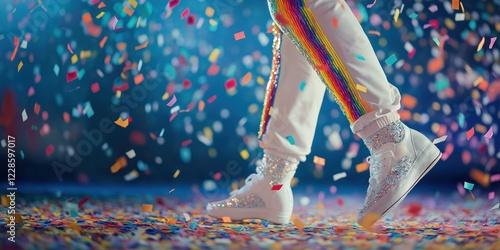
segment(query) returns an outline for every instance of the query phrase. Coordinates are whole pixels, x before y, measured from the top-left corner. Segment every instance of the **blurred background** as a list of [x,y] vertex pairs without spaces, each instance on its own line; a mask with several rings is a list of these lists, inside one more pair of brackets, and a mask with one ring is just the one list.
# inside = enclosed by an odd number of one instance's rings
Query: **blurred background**
[[[255,162],[262,156],[257,137],[266,87],[271,65],[273,35],[268,31],[272,23],[265,0],[127,0],[123,1],[75,0],[0,0],[0,136],[0,162],[6,162],[8,135],[14,136],[16,145],[16,180],[18,184],[55,185],[158,185],[195,184],[209,190],[240,181],[255,170]],[[444,152],[443,159],[423,181],[430,186],[439,184],[461,189],[464,181],[479,184],[475,187],[489,189],[498,187],[495,177],[500,173],[498,129],[500,114],[500,46],[496,39],[500,31],[500,0],[461,1],[456,7],[451,1],[375,1],[348,1],[373,45],[390,82],[398,87],[403,96],[401,115],[406,124],[422,132],[432,140],[440,138],[439,148]],[[313,149],[306,162],[301,164],[297,174],[297,185],[322,184],[331,186],[354,185],[366,186],[369,178],[365,159],[369,154],[362,141],[352,135],[347,121],[329,94],[325,99],[319,119]],[[334,182],[332,175],[344,172],[348,175]],[[325,159],[325,165],[314,163],[314,156]],[[392,54],[398,59],[394,64],[385,62]]]

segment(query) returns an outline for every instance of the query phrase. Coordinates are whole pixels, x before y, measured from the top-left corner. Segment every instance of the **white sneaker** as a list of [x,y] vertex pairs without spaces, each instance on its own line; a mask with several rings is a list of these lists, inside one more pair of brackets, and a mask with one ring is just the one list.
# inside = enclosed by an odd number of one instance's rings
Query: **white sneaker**
[[[245,219],[259,219],[277,224],[285,224],[289,223],[293,208],[293,196],[290,184],[298,165],[299,161],[289,161],[270,154],[265,154],[261,164],[257,165],[256,174],[251,174],[245,181],[245,185],[239,189],[232,192],[229,198],[221,201],[208,203],[206,209],[208,214],[216,218],[229,217],[234,221],[239,221]],[[276,189],[278,184],[283,186],[278,190],[272,190],[274,186]]]
[[414,186],[428,173],[441,157],[442,153],[430,140],[420,133],[412,129],[410,129],[400,121],[396,121],[383,128],[370,137],[364,140],[372,155],[367,158],[369,164],[370,176],[366,199],[363,206],[359,211],[357,219],[358,224],[366,228],[370,227],[400,203],[407,195]]

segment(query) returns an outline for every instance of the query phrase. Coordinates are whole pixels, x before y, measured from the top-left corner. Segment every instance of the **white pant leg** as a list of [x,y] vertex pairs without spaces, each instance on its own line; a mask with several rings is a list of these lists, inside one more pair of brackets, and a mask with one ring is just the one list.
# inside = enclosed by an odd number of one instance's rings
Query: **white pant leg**
[[[316,22],[321,29],[313,32],[308,36],[317,36],[321,31],[335,51],[353,79],[354,83],[361,85],[367,88],[366,93],[359,91],[361,97],[371,109],[351,123],[351,129],[361,137],[366,138],[390,123],[400,118],[397,112],[400,108],[400,94],[397,88],[390,84],[363,29],[344,0],[299,0],[295,1],[277,0],[268,0],[273,18],[287,35],[293,37],[301,49],[306,55],[312,52],[299,45],[305,44],[304,37],[293,32],[299,32],[296,27],[292,28],[294,24],[301,23],[292,19],[300,19],[307,23]],[[304,15],[300,12],[294,13],[280,13],[280,11],[289,11],[294,8],[276,7],[280,5],[295,6],[295,9],[303,8],[303,2],[312,13],[312,17]],[[332,24],[334,17],[338,24],[335,29]],[[357,59],[356,55],[362,56],[364,60]],[[283,15],[277,19],[276,15]],[[280,24],[280,20],[286,22]]]
[[[311,152],[311,148],[317,123],[319,113],[326,88],[316,73],[306,60],[299,52],[288,37],[283,35],[281,43],[281,62],[277,87],[272,106],[273,110],[268,124],[267,131],[262,138],[266,153],[269,153],[287,159],[294,158],[300,161],[305,161],[307,155]],[[295,145],[291,145],[288,135],[293,138]],[[306,84],[301,91],[300,87],[302,82]]]

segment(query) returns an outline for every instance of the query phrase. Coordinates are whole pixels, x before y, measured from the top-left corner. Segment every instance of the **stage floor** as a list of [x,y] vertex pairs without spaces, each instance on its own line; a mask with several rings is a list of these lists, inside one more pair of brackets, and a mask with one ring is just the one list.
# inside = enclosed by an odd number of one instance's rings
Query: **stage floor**
[[[249,220],[242,223],[228,223],[203,215],[206,201],[224,198],[222,190],[204,194],[193,188],[161,188],[149,193],[147,188],[140,189],[99,187],[79,189],[46,189],[50,192],[34,194],[38,189],[28,187],[16,197],[18,213],[17,222],[22,224],[16,231],[15,245],[7,240],[7,207],[0,218],[2,246],[26,249],[232,249],[432,249],[500,249],[500,209],[491,209],[499,202],[500,198],[488,199],[488,194],[461,194],[452,191],[430,192],[422,189],[414,190],[400,206],[374,226],[374,231],[368,231],[355,224],[355,215],[364,198],[362,192],[355,191],[332,194],[327,189],[311,188],[298,189],[294,191],[295,203],[294,215],[298,219],[286,226],[271,225],[259,220]],[[147,204],[152,204],[152,212],[142,212],[149,209]]]

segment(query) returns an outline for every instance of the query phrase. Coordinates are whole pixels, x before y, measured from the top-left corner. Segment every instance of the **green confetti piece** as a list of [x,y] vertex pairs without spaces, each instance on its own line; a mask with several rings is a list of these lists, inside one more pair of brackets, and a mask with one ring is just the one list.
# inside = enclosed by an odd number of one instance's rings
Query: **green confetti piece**
[[290,135],[286,137],[287,139],[291,145],[295,145],[295,141],[293,137],[293,136]]
[[458,118],[458,122],[460,127],[463,128],[465,120],[465,115],[463,113],[459,113]]
[[362,55],[356,54],[355,55],[355,56],[357,59],[365,61],[366,60]]
[[388,66],[392,66],[397,60],[397,58],[395,54],[392,54],[392,55],[388,57],[385,61],[385,62]]
[[21,159],[23,159],[23,161],[25,156],[23,150],[20,150]]
[[418,14],[417,13],[413,13],[408,16],[412,19],[416,19],[418,16]]
[[437,46],[440,46],[440,42],[438,38],[434,37],[433,38],[434,43],[435,42]]
[[472,183],[464,182],[464,188],[468,190],[472,190],[474,186],[474,184]]
[[302,81],[299,87],[299,90],[302,91],[304,90],[306,83],[305,81]]
[[436,80],[435,87],[437,91],[441,91],[444,90],[450,86],[450,81],[449,83],[448,77],[447,79],[446,77],[441,79],[437,81]]

